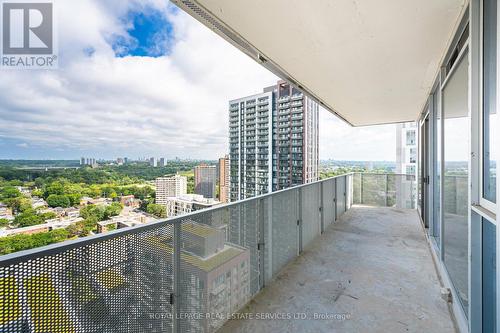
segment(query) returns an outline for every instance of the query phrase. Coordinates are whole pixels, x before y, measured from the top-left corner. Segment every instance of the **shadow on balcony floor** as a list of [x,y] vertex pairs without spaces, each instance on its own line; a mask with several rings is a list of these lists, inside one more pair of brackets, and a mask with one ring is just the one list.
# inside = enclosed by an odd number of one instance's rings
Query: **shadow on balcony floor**
[[[296,260],[285,268],[274,281],[265,288],[241,313],[253,317],[269,315],[306,314],[308,319],[277,320],[245,319],[229,321],[219,332],[392,332],[456,332],[446,302],[440,298],[440,283],[416,211],[387,208],[374,208],[354,205],[340,220],[327,229],[323,235]],[[324,318],[314,320],[314,314],[321,314]],[[326,314],[334,317],[325,318]]]

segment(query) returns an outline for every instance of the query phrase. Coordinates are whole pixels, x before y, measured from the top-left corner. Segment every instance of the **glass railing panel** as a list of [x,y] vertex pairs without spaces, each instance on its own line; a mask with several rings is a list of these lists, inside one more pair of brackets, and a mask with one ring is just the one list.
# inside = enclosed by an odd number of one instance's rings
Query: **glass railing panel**
[[416,192],[415,181],[415,177],[411,175],[389,174],[356,173],[352,177],[352,203],[372,206],[385,207],[392,207],[410,209],[415,208],[415,198]]
[[366,205],[379,206],[384,207],[388,205],[387,198],[388,190],[388,186],[387,182],[388,178],[386,174],[362,174],[362,203]]

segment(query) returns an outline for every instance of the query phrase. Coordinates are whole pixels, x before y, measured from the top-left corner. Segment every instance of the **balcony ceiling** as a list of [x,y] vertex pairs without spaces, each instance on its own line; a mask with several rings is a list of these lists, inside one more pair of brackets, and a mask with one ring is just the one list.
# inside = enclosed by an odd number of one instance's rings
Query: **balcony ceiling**
[[316,0],[312,1],[284,0],[173,0],[177,4],[210,28],[227,39],[249,55],[283,78],[303,87],[305,91],[323,103],[325,107],[355,126],[400,122],[416,120],[424,105],[450,40],[463,10],[465,0],[381,0]]

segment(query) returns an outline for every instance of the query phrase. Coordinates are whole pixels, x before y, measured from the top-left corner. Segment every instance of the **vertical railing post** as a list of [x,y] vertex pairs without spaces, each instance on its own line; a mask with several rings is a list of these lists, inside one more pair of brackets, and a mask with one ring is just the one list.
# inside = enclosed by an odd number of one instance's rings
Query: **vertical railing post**
[[410,195],[411,209],[414,209],[415,207],[415,200],[413,198],[414,193],[413,192],[414,182],[413,178],[411,178],[410,185]]
[[324,215],[323,194],[323,190],[324,182],[321,182],[320,185],[320,203],[319,207],[320,215],[320,222],[321,226],[320,230],[320,234],[323,234],[324,232]]
[[174,247],[173,252],[173,301],[172,308],[173,332],[179,333],[181,332],[180,321],[179,322],[180,314],[180,283],[181,261],[181,222],[174,224],[174,228],[173,243]]
[[364,204],[363,197],[363,173],[360,173],[360,197],[359,204]]
[[[264,199],[259,199],[259,205],[258,209],[259,215],[259,228],[258,237],[259,237],[258,241],[259,263],[259,285],[260,289],[265,287],[265,249],[266,245],[265,240],[265,232],[266,228],[265,221],[265,208]],[[267,227],[269,228],[269,224]]]
[[348,186],[347,175],[345,175],[343,176],[344,180],[344,214],[347,210],[347,188]]
[[298,246],[299,254],[302,253],[303,248],[302,245],[302,227],[303,223],[302,218],[302,187],[299,187],[298,192],[298,217],[297,221],[298,231]]
[[388,205],[388,201],[389,189],[388,182],[389,178],[387,173],[385,176],[385,207],[389,206]]
[[337,221],[338,217],[337,216],[337,201],[338,203],[337,196],[338,196],[337,189],[337,178],[338,180],[337,176],[334,180],[334,196],[333,200],[334,204],[334,222]]

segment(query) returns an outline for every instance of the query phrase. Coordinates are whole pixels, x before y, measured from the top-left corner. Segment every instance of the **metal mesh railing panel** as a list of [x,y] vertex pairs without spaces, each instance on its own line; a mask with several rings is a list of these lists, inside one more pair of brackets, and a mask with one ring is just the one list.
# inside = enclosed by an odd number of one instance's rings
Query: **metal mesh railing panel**
[[[352,203],[372,202],[379,204],[398,206],[398,200],[411,198],[413,187],[412,179],[406,176],[386,175],[367,177],[356,174],[343,176],[208,210],[197,212],[168,221],[115,232],[98,237],[80,240],[73,243],[58,244],[6,259],[0,258],[0,332],[38,332],[42,333],[67,332],[214,332],[224,324],[230,314],[238,311],[306,247],[314,242],[321,231],[345,213]],[[366,193],[376,193],[374,199]],[[376,194],[383,190],[383,195]]]
[[84,245],[66,250],[54,250],[52,254],[37,257],[14,264],[0,267],[0,297],[2,304],[0,311],[0,332],[6,332],[155,332],[168,332],[172,330],[172,308],[169,301],[173,286],[172,255],[168,252],[160,249],[172,239],[172,225],[165,225],[160,227]]
[[335,188],[335,179],[330,179],[332,180],[327,180],[323,182],[322,189],[323,193],[322,194],[322,209],[324,226],[325,228],[329,225],[335,221],[335,197],[336,193]]
[[320,184],[313,184],[304,187],[300,190],[302,191],[301,197],[302,219],[302,245],[305,249],[315,238],[321,234],[320,216],[320,208],[321,204],[320,197]]
[[346,178],[344,177],[339,177],[337,178],[336,179],[336,208],[337,212],[336,215],[337,219],[339,218],[345,213],[346,209]]
[[260,227],[261,216],[260,201],[257,199],[220,209],[196,214],[181,221],[181,248],[179,272],[179,294],[178,301],[181,320],[179,322],[181,332],[214,332],[223,325],[227,318],[227,314],[236,312],[248,302],[260,289],[260,283],[262,267],[258,243],[261,236]]
[[[298,218],[298,190],[292,190],[276,194],[270,199],[266,200],[265,208],[273,222],[265,225],[266,238],[265,255],[266,272],[267,279],[275,277],[283,267],[296,257],[298,253],[298,227],[297,222]],[[267,217],[264,221],[270,221]]]

